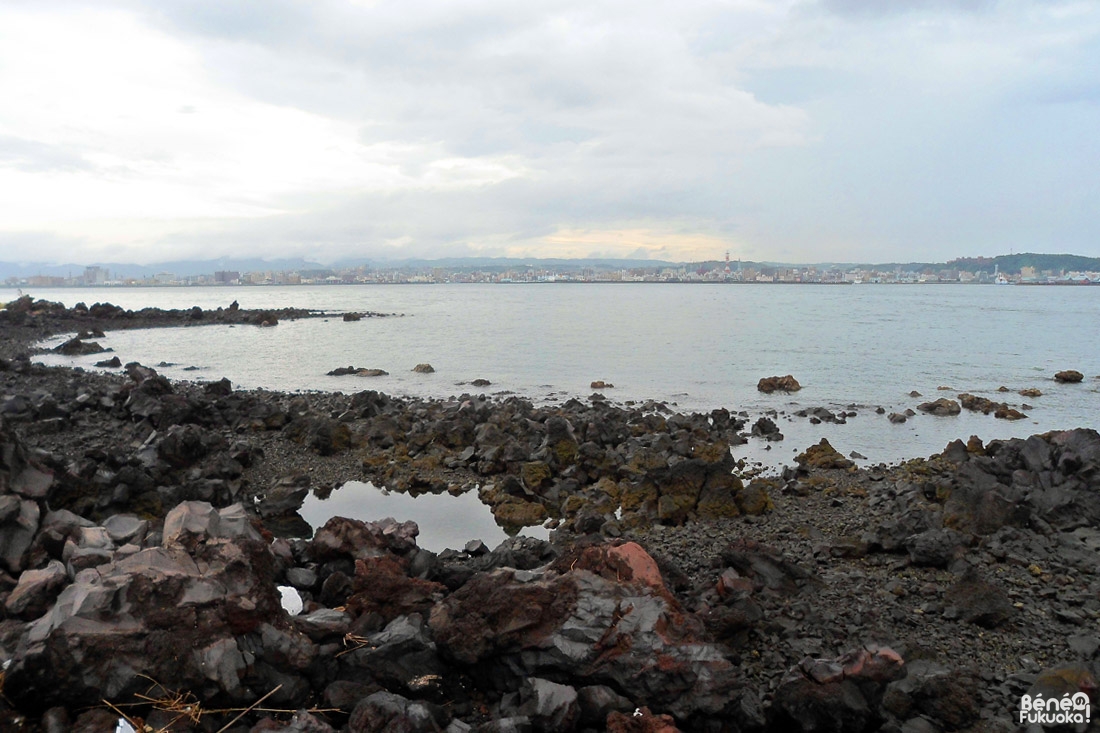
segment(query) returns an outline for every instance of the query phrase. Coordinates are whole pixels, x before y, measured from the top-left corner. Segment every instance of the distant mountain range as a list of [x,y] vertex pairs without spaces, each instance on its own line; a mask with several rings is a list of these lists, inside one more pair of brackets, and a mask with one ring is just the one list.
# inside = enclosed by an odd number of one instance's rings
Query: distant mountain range
[[159,273],[171,273],[178,276],[194,276],[213,273],[217,271],[233,271],[246,272],[272,270],[276,271],[329,269],[324,265],[302,259],[282,259],[266,260],[258,258],[220,258],[208,260],[184,260],[146,264],[104,262],[53,264],[34,262],[0,262],[0,278],[41,276],[78,277],[84,273],[86,267],[98,266],[109,270],[111,278],[137,278],[152,277]]
[[[111,278],[150,278],[159,273],[169,273],[183,277],[212,274],[218,271],[235,271],[239,272],[276,271],[320,272],[365,266],[378,269],[423,269],[432,268],[499,271],[529,267],[544,269],[577,270],[591,269],[596,270],[685,266],[693,267],[723,264],[717,261],[682,263],[659,260],[614,259],[506,258],[465,258],[434,259],[348,260],[325,264],[299,258],[290,258],[266,260],[258,258],[223,258],[204,260],[184,260],[147,264],[119,263],[53,264],[33,262],[0,262],[0,279],[40,276],[80,277],[88,266],[98,266],[109,270]],[[1019,253],[993,257],[961,258],[945,262],[873,263],[827,263],[801,264],[741,261],[742,267],[816,267],[820,269],[827,267],[914,271],[954,269],[975,272],[1018,274],[1023,267],[1032,267],[1039,271],[1100,271],[1100,258],[1066,254]]]

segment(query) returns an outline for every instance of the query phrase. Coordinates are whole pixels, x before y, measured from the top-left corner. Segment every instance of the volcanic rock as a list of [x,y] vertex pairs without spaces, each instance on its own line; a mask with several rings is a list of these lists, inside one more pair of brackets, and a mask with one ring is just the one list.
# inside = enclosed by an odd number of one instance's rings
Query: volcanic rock
[[923,412],[939,416],[951,416],[960,414],[961,408],[958,402],[947,398],[940,398],[936,400],[919,404],[917,409]]
[[979,411],[986,415],[993,413],[995,418],[1011,420],[1026,419],[1026,415],[1004,403],[998,403],[983,397],[964,393],[957,395],[962,407],[972,411]]
[[760,379],[757,386],[758,391],[769,394],[776,391],[791,392],[798,391],[802,388],[797,380],[791,375],[773,376]]
[[751,431],[752,436],[762,437],[769,441],[776,441],[783,440],[784,436],[774,422],[766,416],[761,416],[753,425]]
[[[5,695],[39,710],[56,703],[77,706],[147,691],[151,677],[170,689],[197,689],[210,682],[229,699],[247,699],[246,686],[269,686],[264,673],[274,663],[286,670],[285,678],[292,683],[310,661],[312,646],[302,637],[306,656],[286,657],[277,653],[290,632],[277,629],[285,623],[274,581],[274,568],[269,550],[239,509],[220,513],[189,502],[166,519],[165,546],[145,549],[96,568],[81,571],[49,612],[28,627],[5,678]],[[245,663],[246,650],[256,658],[254,668]]]
[[888,647],[869,645],[832,660],[806,658],[797,666],[790,670],[777,689],[771,711],[770,725],[780,730],[827,731],[839,733],[874,730],[883,720],[880,705],[887,684],[905,676],[903,659]]
[[107,351],[106,349],[96,342],[84,342],[79,337],[75,337],[54,348],[54,352],[69,356],[76,356],[100,353]]
[[1083,375],[1081,372],[1074,370],[1066,370],[1055,373],[1054,380],[1063,383],[1077,383],[1083,381]]
[[823,438],[818,444],[810,447],[796,457],[795,461],[804,469],[848,469],[855,465],[852,461],[846,458],[830,445],[827,439]]

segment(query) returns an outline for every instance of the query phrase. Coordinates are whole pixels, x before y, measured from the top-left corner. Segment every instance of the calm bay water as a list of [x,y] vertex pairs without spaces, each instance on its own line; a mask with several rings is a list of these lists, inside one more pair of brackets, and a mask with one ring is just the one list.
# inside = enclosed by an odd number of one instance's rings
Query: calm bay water
[[[31,295],[67,303],[109,301],[125,307],[214,308],[237,300],[243,308],[296,307],[332,311],[334,318],[281,323],[276,329],[216,326],[109,333],[100,343],[115,349],[123,361],[176,364],[159,370],[173,379],[230,379],[238,386],[290,390],[378,390],[399,395],[446,397],[468,391],[511,392],[545,403],[588,397],[593,379],[615,384],[604,394],[615,401],[661,399],[680,410],[745,409],[753,419],[771,409],[789,413],[807,407],[858,408],[846,425],[811,425],[803,418],[777,420],[787,439],[771,448],[756,440],[734,452],[778,466],[823,436],[844,453],[855,450],[874,462],[929,455],[953,439],[975,434],[986,440],[1073,427],[1100,428],[1100,353],[1094,336],[1100,319],[1100,288],[960,286],[796,286],[766,285],[556,284],[531,285],[245,287],[39,290]],[[978,414],[942,419],[921,414],[898,426],[873,411],[879,405],[890,413],[963,390],[1015,405],[1030,403],[1029,419],[1011,423]],[[762,395],[754,388],[759,377],[792,373],[804,388],[793,395]],[[389,377],[326,377],[326,371],[348,365],[385,369]],[[345,311],[375,311],[404,315],[346,323],[338,316]],[[1060,369],[1077,369],[1087,376],[1081,385],[1058,385],[1051,378]],[[64,359],[50,355],[45,362],[88,365],[102,357]],[[1015,393],[1024,387],[1039,387],[1044,396],[1025,400]],[[457,384],[478,378],[493,382],[483,390]],[[435,374],[412,373],[419,362],[432,363]],[[0,302],[15,298],[14,291],[0,291]]]

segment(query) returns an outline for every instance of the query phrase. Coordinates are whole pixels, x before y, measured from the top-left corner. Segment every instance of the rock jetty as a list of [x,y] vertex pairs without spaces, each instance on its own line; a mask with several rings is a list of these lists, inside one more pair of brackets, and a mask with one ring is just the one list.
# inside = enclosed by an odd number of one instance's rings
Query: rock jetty
[[[228,381],[172,382],[140,363],[110,374],[41,367],[27,359],[30,339],[68,329],[89,315],[34,305],[21,315],[0,317],[0,500],[0,730],[139,730],[270,731],[1016,731],[1021,696],[1084,693],[1094,706],[1100,658],[1100,433],[1083,428],[1005,441],[954,441],[940,455],[860,470],[825,441],[809,447],[778,477],[757,477],[730,456],[729,446],[746,438],[747,419],[724,411],[682,416],[657,403],[622,408],[599,399],[539,408],[522,399],[464,395],[448,401],[399,399],[376,392],[293,395],[236,389]],[[547,520],[558,527],[549,541],[516,536],[491,549],[478,541],[436,553],[419,546],[417,525],[397,518],[331,519],[303,537],[283,530],[310,491],[321,494],[352,478],[415,494],[475,491],[503,524]],[[147,314],[146,324],[218,322],[217,311]],[[107,331],[134,318],[99,308]],[[256,314],[236,307],[222,316],[255,324]]]

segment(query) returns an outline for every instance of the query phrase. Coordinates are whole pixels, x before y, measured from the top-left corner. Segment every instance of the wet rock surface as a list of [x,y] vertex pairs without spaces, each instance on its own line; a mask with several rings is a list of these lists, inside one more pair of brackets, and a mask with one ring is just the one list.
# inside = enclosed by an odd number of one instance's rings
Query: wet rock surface
[[777,391],[786,392],[795,392],[801,389],[800,383],[790,374],[783,376],[776,376],[761,378],[758,383],[757,387],[758,391],[769,394]]
[[[677,415],[657,404],[623,407],[596,400],[539,408],[522,399],[467,395],[446,402],[399,399],[378,393],[292,395],[236,389],[226,381],[174,384],[140,363],[112,375],[37,366],[24,359],[30,341],[48,333],[143,325],[219,322],[262,323],[296,316],[234,309],[137,316],[105,304],[75,310],[23,301],[0,319],[4,405],[0,427],[0,661],[4,663],[0,730],[114,730],[121,712],[154,730],[538,730],[561,731],[1013,730],[1022,694],[1096,694],[1100,633],[1100,434],[1085,428],[1004,441],[956,441],[931,458],[860,469],[824,441],[801,452],[794,467],[775,477],[754,476],[728,449],[746,438],[747,418],[720,409],[704,415]],[[353,478],[412,494],[475,491],[503,524],[549,519],[559,527],[549,542],[517,536],[492,549],[478,540],[437,554],[419,547],[417,526],[400,518],[332,519],[311,537],[273,536],[311,491],[320,495]],[[803,417],[829,422],[826,408],[809,408]],[[300,601],[293,614],[282,605],[289,594]]]

